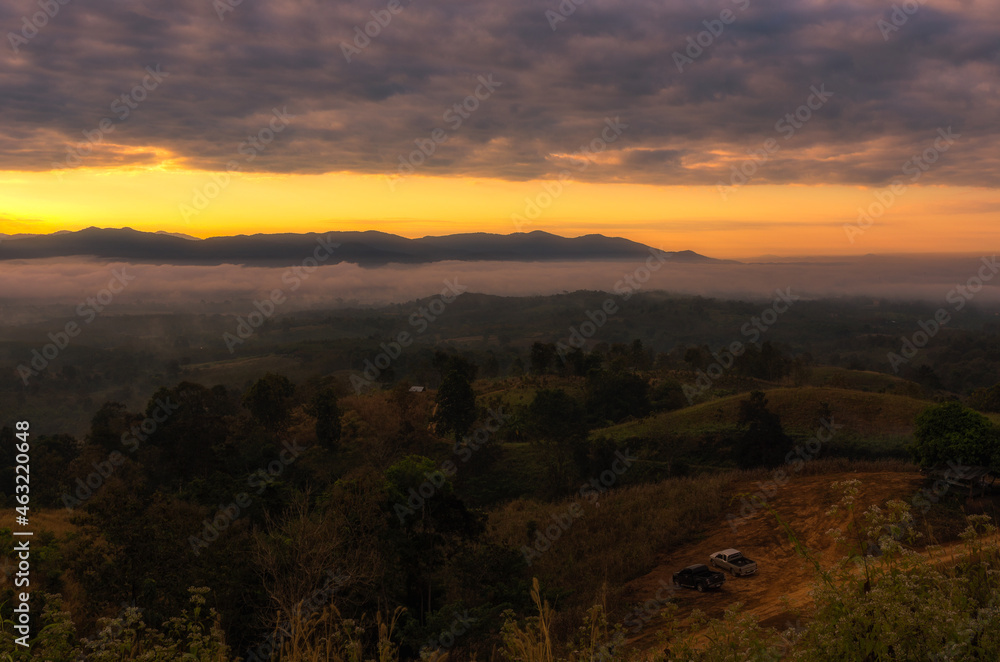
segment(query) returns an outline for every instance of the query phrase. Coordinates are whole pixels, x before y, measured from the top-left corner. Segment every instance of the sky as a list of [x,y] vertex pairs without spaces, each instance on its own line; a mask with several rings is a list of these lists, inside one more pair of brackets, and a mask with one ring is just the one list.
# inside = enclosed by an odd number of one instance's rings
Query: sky
[[986,0],[705,0],[373,0],[343,2],[238,0],[113,1],[0,0],[0,233],[47,232],[97,226],[181,232],[200,237],[246,233],[377,229],[410,237],[479,231],[503,233],[544,230],[567,236],[595,233],[623,236],[671,251],[687,249],[718,257],[944,252],[973,253],[995,245],[1000,193],[1000,12]]

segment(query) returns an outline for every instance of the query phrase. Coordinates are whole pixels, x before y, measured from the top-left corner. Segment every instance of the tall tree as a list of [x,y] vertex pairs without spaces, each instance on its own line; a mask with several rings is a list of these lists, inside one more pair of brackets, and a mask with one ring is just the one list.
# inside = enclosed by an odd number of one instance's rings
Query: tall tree
[[785,433],[778,415],[769,410],[766,395],[761,391],[753,391],[746,400],[741,401],[738,422],[742,429],[736,445],[736,458],[739,465],[744,468],[779,466],[793,445],[790,439]]
[[586,443],[588,428],[584,407],[577,400],[561,389],[544,389],[538,391],[525,412],[526,426],[532,439],[542,444],[549,477],[548,481],[543,490],[548,496],[554,496],[569,488],[577,478],[580,454],[587,452]]
[[316,418],[315,429],[317,439],[322,446],[329,450],[335,450],[341,437],[341,412],[338,406],[336,393],[333,388],[328,387],[319,391],[313,396],[308,409],[308,413]]
[[226,446],[234,407],[225,389],[218,387],[211,389],[192,382],[182,382],[173,388],[162,388],[155,392],[148,402],[143,422],[125,442],[149,468],[157,482],[169,483],[194,476],[207,476],[221,467],[228,450]]
[[271,432],[277,432],[288,422],[290,415],[290,399],[294,392],[294,386],[284,375],[269,373],[253,384],[244,395],[243,404],[250,412],[252,417],[266,429]]
[[554,345],[535,341],[532,346],[530,353],[530,367],[533,374],[539,375],[547,373],[556,355],[556,349]]
[[459,369],[454,369],[447,373],[436,397],[436,409],[433,419],[437,426],[438,433],[444,435],[451,433],[457,441],[467,436],[477,417],[475,394],[473,390],[467,372]]
[[97,446],[106,451],[123,450],[122,435],[134,425],[139,422],[139,417],[129,413],[125,405],[119,402],[105,402],[92,418],[90,431],[84,440],[87,444]]

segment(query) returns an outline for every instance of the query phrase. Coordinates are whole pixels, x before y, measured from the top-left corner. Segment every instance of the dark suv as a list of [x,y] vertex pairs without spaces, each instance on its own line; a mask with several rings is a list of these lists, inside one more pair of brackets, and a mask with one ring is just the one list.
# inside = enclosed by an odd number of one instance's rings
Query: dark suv
[[725,581],[725,574],[712,570],[704,564],[698,564],[689,566],[680,571],[673,574],[673,584],[677,586],[696,589],[700,592],[707,590],[721,587]]

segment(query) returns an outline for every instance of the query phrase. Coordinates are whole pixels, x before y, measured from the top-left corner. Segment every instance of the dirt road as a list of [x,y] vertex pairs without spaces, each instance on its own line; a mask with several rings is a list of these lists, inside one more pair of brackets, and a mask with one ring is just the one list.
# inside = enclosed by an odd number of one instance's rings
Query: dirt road
[[[789,609],[807,611],[811,605],[810,592],[816,580],[815,568],[796,554],[786,532],[766,509],[761,509],[737,523],[735,529],[724,519],[715,526],[704,540],[662,552],[657,568],[627,585],[630,602],[640,603],[664,596],[663,587],[672,584],[672,573],[688,565],[708,562],[711,553],[732,547],[738,549],[757,562],[759,569],[754,576],[737,578],[727,574],[727,581],[720,590],[703,593],[681,588],[675,593],[679,608],[678,617],[684,621],[696,607],[712,618],[720,618],[727,607],[737,602],[743,603],[745,612],[755,614],[763,626],[782,628],[792,626],[796,618]],[[879,472],[875,473],[846,473],[793,477],[768,500],[776,512],[796,533],[803,543],[826,568],[844,555],[827,531],[846,522],[843,511],[834,517],[825,512],[840,500],[842,493],[830,487],[832,482],[853,479],[862,481],[857,500],[858,512],[896,497],[908,501],[924,486],[923,478],[917,473]],[[648,649],[657,646],[656,631],[664,625],[658,615],[651,618],[639,634],[629,640],[629,646]],[[759,487],[748,483],[736,492],[754,492]],[[737,502],[732,508],[738,516],[739,506]]]

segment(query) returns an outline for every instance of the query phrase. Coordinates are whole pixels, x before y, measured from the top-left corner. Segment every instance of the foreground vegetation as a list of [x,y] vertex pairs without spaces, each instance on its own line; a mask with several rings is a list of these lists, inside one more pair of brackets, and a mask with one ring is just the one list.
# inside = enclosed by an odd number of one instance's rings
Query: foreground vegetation
[[[702,380],[719,351],[700,344],[657,352],[637,337],[573,352],[542,340],[496,352],[419,349],[363,389],[351,389],[344,373],[317,365],[309,374],[260,371],[256,360],[210,388],[193,377],[221,373],[176,363],[174,379],[133,366],[143,377],[165,382],[137,407],[131,393],[92,407],[85,432],[32,433],[33,613],[31,650],[12,645],[13,566],[4,567],[0,615],[6,624],[0,653],[12,660],[449,660],[834,659],[850,647],[872,646],[869,659],[912,659],[929,651],[963,660],[992,651],[990,601],[995,591],[992,523],[972,518],[963,560],[926,555],[925,542],[951,543],[962,511],[954,491],[928,509],[882,503],[882,511],[849,512],[842,565],[809,555],[817,567],[815,600],[794,633],[768,627],[736,605],[725,615],[691,615],[667,600],[648,631],[661,633],[659,644],[631,641],[628,620],[635,608],[628,586],[657,567],[664,551],[690,545],[725,525],[743,495],[782,472],[819,477],[855,471],[909,472],[957,461],[1000,469],[1000,433],[992,419],[1000,387],[948,391],[927,372],[904,378],[817,362],[806,352],[766,341],[749,349],[720,376]],[[882,630],[911,627],[916,613],[943,623],[931,639],[891,637]],[[54,396],[82,376],[64,364],[33,388]],[[0,474],[13,485],[13,429],[0,428]],[[705,312],[715,303],[649,300],[650,311]],[[0,529],[0,548],[10,557],[15,543],[10,529]],[[414,389],[400,374],[419,375],[428,389]],[[884,607],[921,600],[904,614]],[[13,493],[3,493],[1,506],[14,508]]]
[[[820,564],[787,527],[789,537],[805,560],[815,565],[814,603],[806,621],[788,629],[765,628],[737,602],[720,619],[712,620],[697,612],[684,621],[677,616],[677,606],[668,600],[661,605],[658,644],[654,650],[636,650],[628,644],[625,624],[611,620],[606,600],[599,600],[576,618],[577,627],[560,635],[559,615],[535,578],[529,590],[534,613],[523,618],[508,610],[502,616],[503,625],[493,626],[500,641],[487,656],[464,652],[426,651],[421,659],[443,662],[450,659],[533,662],[589,662],[611,660],[642,662],[690,661],[841,660],[994,660],[1000,653],[1000,578],[997,528],[983,515],[969,516],[959,543],[946,548],[933,546],[917,552],[916,518],[906,503],[895,499],[863,510],[857,507],[857,479],[833,485],[842,491],[843,526],[830,533],[841,540],[844,556],[830,568]],[[6,660],[193,660],[217,662],[235,659],[219,625],[219,614],[205,607],[206,589],[190,589],[190,607],[158,627],[151,627],[138,609],[127,609],[118,617],[104,621],[100,634],[89,640],[79,638],[72,620],[57,597],[47,596],[43,627],[30,652],[13,645],[13,636],[5,629],[0,644]],[[277,659],[397,662],[402,659],[395,637],[401,611],[389,616],[348,618],[331,604],[314,609],[300,608],[270,638]]]

